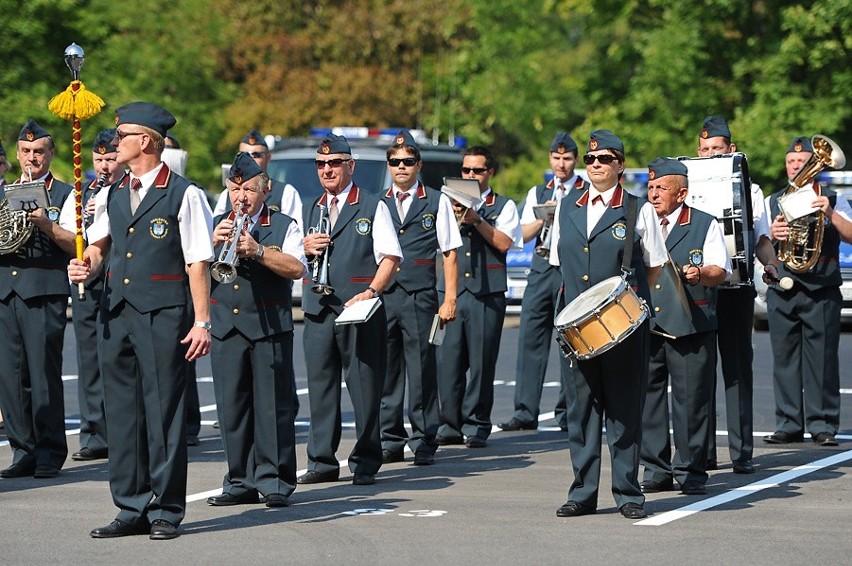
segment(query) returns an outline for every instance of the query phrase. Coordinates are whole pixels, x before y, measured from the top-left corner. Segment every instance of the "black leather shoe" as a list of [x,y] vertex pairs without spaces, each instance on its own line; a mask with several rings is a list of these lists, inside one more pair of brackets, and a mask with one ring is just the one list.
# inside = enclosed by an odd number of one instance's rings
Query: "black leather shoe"
[[513,417],[507,422],[498,424],[499,428],[500,428],[504,431],[533,430],[537,430],[538,424],[536,421],[526,422],[521,421]]
[[405,458],[403,452],[389,449],[383,449],[382,452],[382,462],[385,464],[403,462]]
[[298,484],[312,484],[328,482],[336,482],[339,478],[339,469],[325,472],[320,472],[313,470],[307,472],[296,480]]
[[34,469],[33,477],[39,479],[46,479],[58,477],[60,469],[58,467],[49,465],[39,465]]
[[35,469],[35,465],[31,464],[26,464],[16,463],[1,471],[0,472],[0,478],[16,478],[33,476]]
[[149,538],[153,540],[166,540],[173,539],[178,537],[177,528],[174,524],[162,519],[157,519],[151,522],[150,533]]
[[464,438],[460,436],[458,437],[447,437],[440,435],[436,435],[435,439],[435,443],[439,445],[459,445],[464,444]]
[[746,459],[733,462],[733,472],[737,474],[753,474],[755,470],[751,459]]
[[469,436],[465,441],[465,445],[469,448],[483,448],[487,446],[487,440],[478,436]]
[[89,461],[93,460],[104,459],[108,457],[108,451],[106,448],[98,449],[94,449],[87,447],[82,448],[71,456],[72,460],[79,461]]
[[706,494],[706,489],[704,485],[697,482],[692,481],[688,481],[681,486],[681,492],[685,495],[702,495]]
[[187,434],[186,439],[187,446],[197,446],[200,444],[199,437],[196,435],[188,435]]
[[648,515],[644,509],[642,505],[635,503],[625,503],[620,509],[620,513],[626,518],[634,520],[646,518]]
[[707,471],[711,471],[718,470],[718,464],[717,460],[713,459],[708,459],[706,462],[705,466],[705,470]]
[[275,508],[286,507],[290,505],[289,498],[285,495],[276,493],[266,495],[265,502],[266,507]]
[[799,433],[799,434],[788,433],[783,431],[777,431],[772,434],[763,437],[763,442],[771,444],[782,444],[799,442],[803,442],[803,434]]
[[236,495],[226,492],[219,495],[209,497],[207,500],[208,505],[215,506],[228,506],[244,504],[255,504],[259,503],[259,498],[257,492],[247,492],[241,495]]
[[415,452],[413,464],[417,466],[430,465],[434,464],[434,454],[427,452]]
[[371,485],[375,484],[375,478],[374,474],[362,473],[355,473],[352,481],[352,485]]
[[669,491],[673,490],[673,479],[667,479],[669,480],[657,481],[648,480],[640,482],[640,486],[643,493],[656,493]]
[[837,446],[838,444],[835,438],[835,436],[830,433],[826,432],[821,432],[811,438],[814,443],[820,446],[830,447]]
[[129,524],[116,519],[108,525],[103,527],[93,529],[90,533],[91,538],[113,538],[127,536],[147,534],[150,530],[150,525],[145,521],[135,524]]
[[557,517],[572,517],[595,514],[597,508],[571,500],[569,500],[558,509],[556,513]]

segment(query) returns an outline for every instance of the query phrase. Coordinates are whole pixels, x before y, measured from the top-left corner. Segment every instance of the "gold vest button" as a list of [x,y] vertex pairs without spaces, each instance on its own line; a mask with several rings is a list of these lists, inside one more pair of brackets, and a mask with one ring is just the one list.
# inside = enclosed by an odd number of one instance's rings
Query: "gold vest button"
[[466,278],[470,278],[471,276],[471,274],[467,272],[466,271],[465,276]]
[[135,228],[134,227],[130,227],[128,230],[129,233],[132,234],[135,232]]
[[12,275],[15,276],[19,275],[18,274],[18,273],[15,269],[13,272],[12,270]]
[[240,289],[239,284],[234,284],[233,288],[234,288],[235,291]]
[[660,284],[656,284],[655,287],[655,289],[661,289],[661,285]]

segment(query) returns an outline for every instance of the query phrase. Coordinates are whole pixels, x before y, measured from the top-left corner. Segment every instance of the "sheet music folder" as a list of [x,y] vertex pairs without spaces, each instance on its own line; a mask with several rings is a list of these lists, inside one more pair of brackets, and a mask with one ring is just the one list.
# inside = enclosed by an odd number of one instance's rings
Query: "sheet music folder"
[[372,315],[377,311],[381,299],[377,297],[356,302],[344,309],[335,321],[335,325],[354,324],[363,323],[370,319]]

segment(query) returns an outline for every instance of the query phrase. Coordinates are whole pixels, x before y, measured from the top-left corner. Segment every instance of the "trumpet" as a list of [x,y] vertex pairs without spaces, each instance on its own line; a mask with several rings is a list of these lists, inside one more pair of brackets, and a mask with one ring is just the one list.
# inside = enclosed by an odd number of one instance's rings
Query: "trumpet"
[[544,221],[540,237],[542,243],[535,248],[535,252],[538,256],[546,259],[549,258],[552,235],[552,227],[553,221],[549,219]]
[[88,211],[88,204],[94,201],[98,192],[105,186],[109,175],[105,173],[98,178],[96,183],[92,188],[92,193],[86,203],[83,207],[82,212],[84,224],[87,228],[91,225],[94,219],[94,214],[90,214]]
[[224,245],[220,253],[218,260],[211,265],[211,276],[217,281],[221,283],[226,284],[233,282],[237,276],[237,266],[239,263],[239,259],[237,255],[237,249],[240,237],[248,222],[249,216],[242,208],[239,213],[236,215],[229,239]]
[[[332,243],[330,242],[320,255],[316,256],[311,260],[312,276],[312,280],[314,284],[310,289],[315,293],[323,295],[330,295],[334,293],[334,288],[329,285],[328,278],[328,262],[329,253]],[[329,234],[331,227],[327,207],[319,205],[320,215],[317,225],[308,228],[308,234]]]

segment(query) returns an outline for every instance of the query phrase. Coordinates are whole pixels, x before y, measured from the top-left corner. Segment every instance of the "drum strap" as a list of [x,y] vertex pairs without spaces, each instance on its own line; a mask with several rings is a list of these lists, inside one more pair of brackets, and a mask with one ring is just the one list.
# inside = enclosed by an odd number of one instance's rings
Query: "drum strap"
[[625,275],[630,273],[632,264],[633,240],[635,231],[637,211],[637,198],[632,196],[628,196],[627,210],[625,247],[623,255],[622,267],[622,271]]

